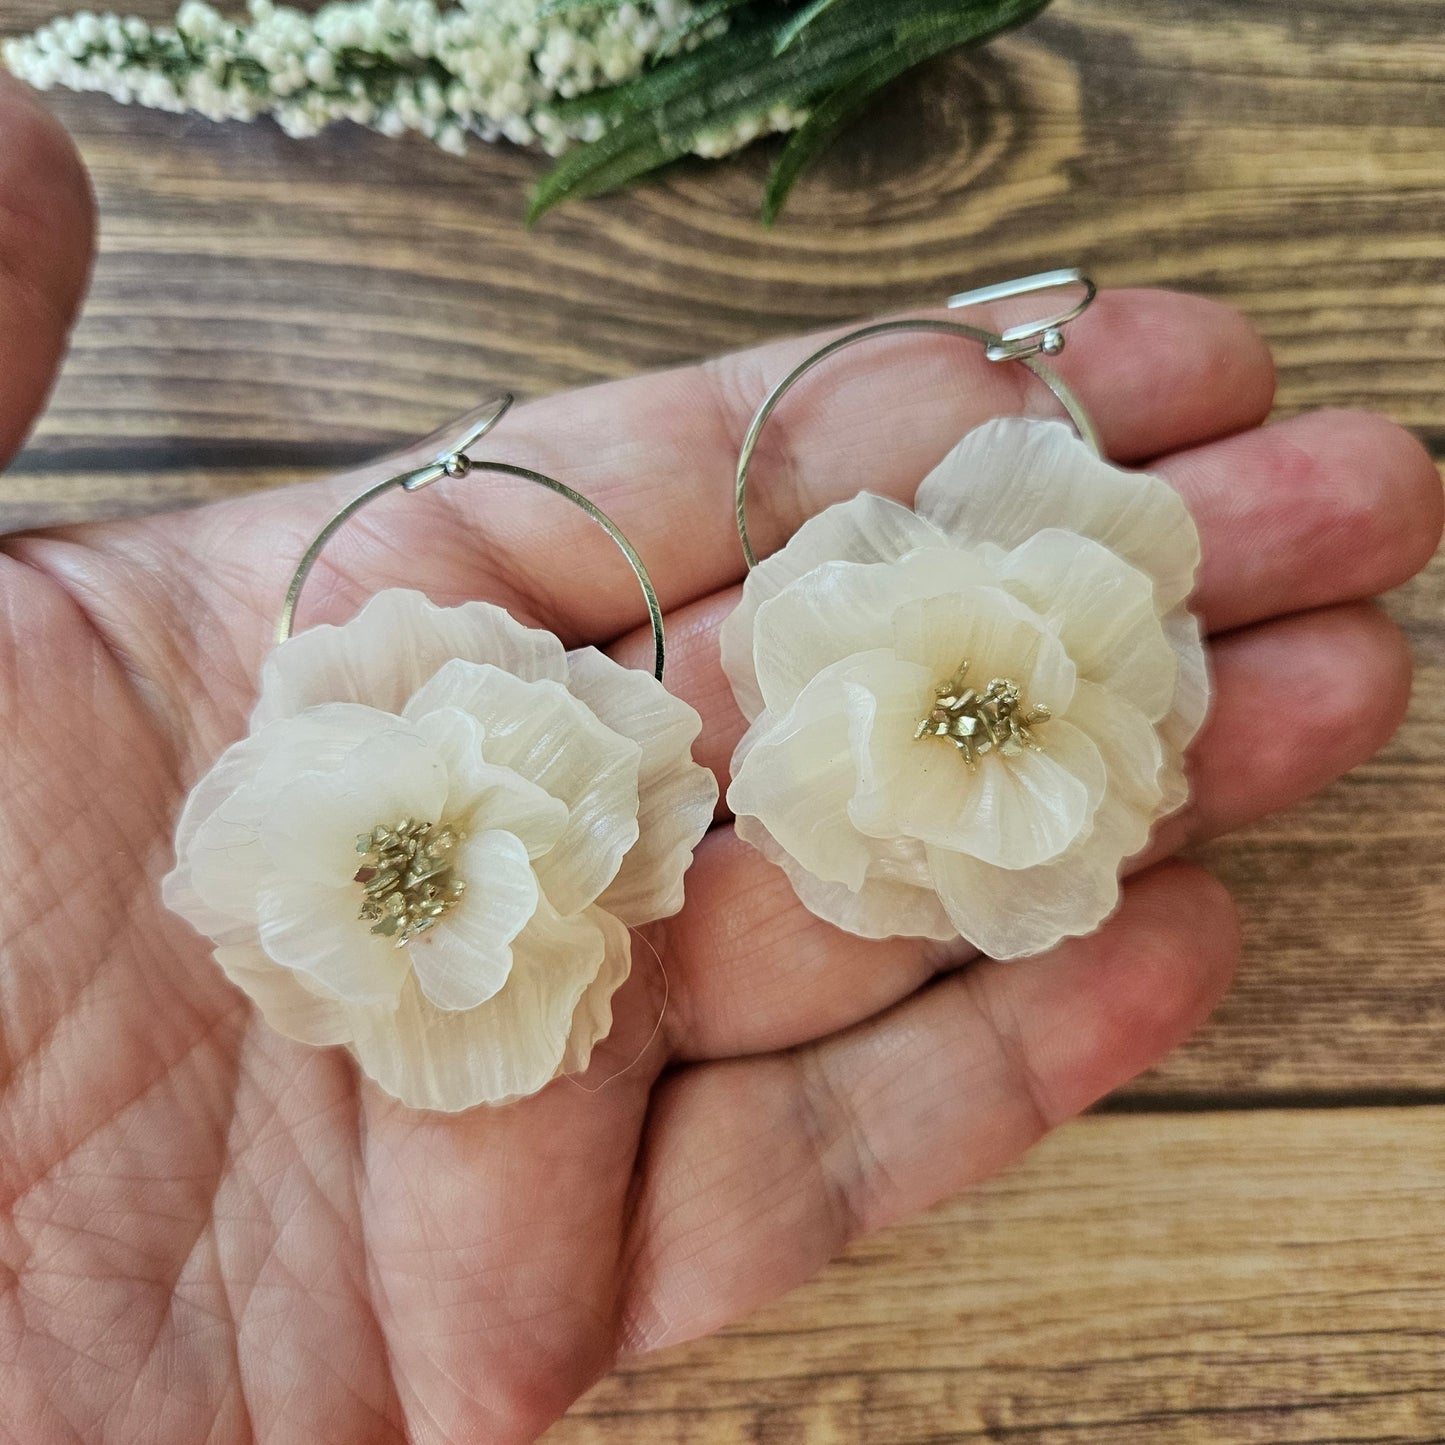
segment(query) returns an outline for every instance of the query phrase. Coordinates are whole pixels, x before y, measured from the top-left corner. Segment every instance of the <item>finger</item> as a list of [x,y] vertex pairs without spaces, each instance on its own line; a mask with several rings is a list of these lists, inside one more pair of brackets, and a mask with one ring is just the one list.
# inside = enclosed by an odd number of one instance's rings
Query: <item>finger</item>
[[[1200,528],[1203,564],[1193,606],[1214,633],[1280,615],[1370,596],[1401,584],[1427,563],[1440,541],[1445,498],[1436,464],[1416,438],[1385,418],[1366,413],[1324,412],[1307,415],[1168,457],[1153,467],[1182,491]],[[729,756],[742,730],[718,656],[718,629],[737,604],[739,590],[733,587],[669,616],[669,686],[693,702],[715,731],[708,741],[713,764]],[[645,666],[652,646],[651,632],[637,632],[615,644],[611,652],[629,665]]]
[[1282,614],[1373,595],[1401,584],[1427,563],[1439,544],[1445,505],[1439,472],[1426,449],[1409,433],[1380,415],[1334,411],[1309,414],[1167,457],[1151,467],[1181,491],[1200,528],[1203,560],[1195,605],[1213,632]]
[[[612,1363],[608,1336],[627,1202],[653,1073],[641,1066],[610,1081],[602,1069],[564,1080],[507,1106],[447,1114],[407,1109],[365,1082],[360,1091],[358,1195],[379,1328],[409,1427],[405,1439],[443,1442],[524,1440],[516,1417],[551,1419],[558,1415]],[[478,1392],[481,1379],[512,1385]]]
[[[678,371],[545,400],[525,409],[506,440],[528,466],[563,476],[621,522],[644,557],[667,608],[711,593],[743,575],[731,493],[738,451],[753,414],[774,385],[828,336],[786,340]],[[883,339],[842,357],[798,388],[770,421],[756,459],[752,504],[759,545],[768,551],[817,511],[866,487],[911,500],[919,481],[968,430],[990,416],[1023,411],[1057,414],[1057,405],[1027,369],[987,362],[979,346],[947,337],[910,335]],[[1107,292],[1081,320],[1059,368],[1078,390],[1113,454],[1131,458],[1158,454],[1255,424],[1273,404],[1274,371],[1268,347],[1239,312],[1198,298],[1155,291]],[[602,542],[554,503],[513,492],[486,513],[505,579],[549,626],[612,636],[644,618],[634,586]],[[472,527],[478,517],[470,499],[453,492],[461,523]],[[463,580],[475,583],[475,560]],[[987,312],[967,319],[989,325]]]
[[[717,631],[737,604],[739,592],[736,588],[672,614],[667,620],[668,654],[666,677],[668,689],[694,707],[705,722],[693,752],[697,760],[714,771],[722,794],[726,792],[731,757],[746,727],[721,664]],[[1408,687],[1408,654],[1395,627],[1369,607],[1356,611],[1344,603],[1338,611],[1323,607],[1303,615],[1302,634],[1309,638],[1329,634],[1336,617],[1347,630],[1349,645],[1358,647],[1362,655],[1345,664],[1376,680],[1381,674]],[[1321,668],[1320,687],[1310,686],[1288,658],[1279,658],[1283,670],[1279,696],[1295,705],[1295,727],[1283,729],[1283,737],[1292,738],[1299,727],[1308,727],[1306,707],[1335,726],[1345,705],[1367,707],[1329,661],[1311,648],[1299,656],[1300,665]],[[1248,654],[1256,639],[1270,636],[1267,623],[1240,631],[1239,639],[1213,638],[1213,658],[1220,671],[1216,712],[1228,709],[1235,657]],[[625,666],[641,668],[651,665],[651,633],[633,632],[607,650]],[[1392,687],[1384,699],[1393,706],[1401,697]],[[1373,715],[1385,721],[1395,715],[1387,707]],[[1332,688],[1327,697],[1314,697],[1326,684]],[[1195,744],[1195,755],[1207,759],[1200,743]],[[1387,738],[1399,722],[1395,719],[1383,736]],[[1323,755],[1332,759],[1337,751],[1328,747]],[[1330,590],[1322,580],[1314,591]],[[719,816],[727,816],[720,800]]]
[[[823,338],[786,341],[708,364],[542,400],[511,415],[487,442],[486,454],[559,477],[613,515],[646,560],[665,606],[673,608],[741,578],[743,565],[734,525],[732,481],[737,452],[753,413],[771,386]],[[365,596],[383,587],[419,584],[444,605],[482,595],[558,631],[568,640],[609,638],[646,619],[636,584],[606,538],[576,511],[525,483],[478,473],[471,478],[380,501],[357,518],[328,549],[310,584],[307,615],[318,620],[350,614]],[[969,428],[991,415],[1022,410],[1057,411],[1041,384],[1021,367],[989,363],[978,346],[942,336],[882,339],[797,390],[770,425],[757,463],[756,512],[759,543],[787,537],[806,516],[867,486],[911,499],[920,479]],[[1272,403],[1273,369],[1267,348],[1243,316],[1219,304],[1180,295],[1145,291],[1107,293],[1078,324],[1075,343],[1061,360],[1116,455],[1135,458],[1175,449],[1254,424]],[[326,486],[230,502],[161,524],[182,531],[188,553],[230,567],[239,536],[265,536],[268,546],[254,559],[250,590],[270,608],[301,551],[339,499],[359,489],[353,475]],[[109,538],[146,537],[153,522],[110,527]]]
[[[835,1032],[891,1006],[938,972],[975,956],[971,946],[913,939],[865,940],[841,932],[805,911],[783,873],[724,827],[704,838],[687,881],[688,909],[668,926],[671,998],[666,1027],[675,1057],[714,1058],[786,1048]],[[1215,709],[1192,754],[1192,801],[1182,813],[1165,821],[1143,862],[1234,829],[1302,800],[1376,752],[1403,719],[1410,686],[1410,654],[1398,627],[1368,603],[1291,617],[1224,637],[1215,648]]]
[[1162,826],[1150,854],[1217,837],[1300,802],[1375,755],[1398,729],[1408,709],[1413,666],[1409,645],[1400,629],[1377,605],[1361,602],[1304,613],[1223,636],[1213,647],[1216,693],[1213,710],[1191,753],[1192,802]]
[[1156,1061],[1204,1020],[1227,986],[1239,952],[1233,908],[1223,889],[1196,867],[1170,862],[1131,882],[1123,908],[1103,931],[1038,959],[980,966],[944,979],[877,1020],[795,1052],[687,1068],[661,1085],[654,1102],[644,1156],[652,1162],[635,1207],[625,1348],[647,1350],[707,1333],[806,1280],[853,1238],[913,1213],[1005,1167],[1048,1131]]
[[22,85],[0,73],[0,246],[0,469],[13,457],[38,416],[56,373],[87,280],[93,247],[94,216],[91,192],[82,164],[65,132]]

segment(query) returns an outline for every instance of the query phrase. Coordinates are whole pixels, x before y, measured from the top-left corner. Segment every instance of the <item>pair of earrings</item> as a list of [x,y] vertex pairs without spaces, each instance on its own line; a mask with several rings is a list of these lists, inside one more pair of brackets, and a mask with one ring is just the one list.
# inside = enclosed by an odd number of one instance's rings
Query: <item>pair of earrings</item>
[[[177,827],[177,864],[162,885],[166,903],[214,941],[216,961],[279,1032],[317,1046],[344,1045],[386,1092],[414,1107],[453,1110],[525,1096],[587,1065],[631,965],[631,929],[678,912],[693,850],[712,821],[718,788],[690,754],[702,720],[665,689],[662,611],[643,562],[610,517],[552,477],[470,454],[507,411],[509,397],[476,412],[420,466],[374,485],[335,514],[302,557],[288,592],[247,737],[230,747],[191,792]],[[1067,270],[960,295],[956,307],[1073,286],[1082,298],[1053,317],[996,334],[951,321],[901,320],[861,328],[819,349],[779,383],[760,408],[741,447],[736,479],[737,526],[749,570],[740,605],[722,629],[723,663],[749,727],[734,757],[728,800],[738,833],[786,871],[800,899],[813,913],[859,936],[963,937],[997,958],[1034,953],[1098,926],[1116,905],[1122,862],[1143,848],[1154,821],[1184,802],[1183,753],[1204,716],[1209,690],[1199,626],[1185,608],[1198,562],[1198,536],[1180,497],[1162,480],[1109,466],[1083,407],[1045,361],[1096,293],[1080,273]],[[622,668],[593,647],[571,650],[485,601],[438,609],[415,590],[382,591],[348,623],[290,634],[306,578],[329,538],[371,499],[473,471],[507,474],[547,488],[584,510],[619,546],[644,592],[655,644],[654,674]],[[799,380],[846,346],[901,330],[951,334],[981,345],[990,361],[1026,364],[1053,391],[1072,422],[996,419],[969,433],[921,484],[914,509],[866,492],[810,518],[780,551],[758,563],[748,535],[745,488],[766,421]]]

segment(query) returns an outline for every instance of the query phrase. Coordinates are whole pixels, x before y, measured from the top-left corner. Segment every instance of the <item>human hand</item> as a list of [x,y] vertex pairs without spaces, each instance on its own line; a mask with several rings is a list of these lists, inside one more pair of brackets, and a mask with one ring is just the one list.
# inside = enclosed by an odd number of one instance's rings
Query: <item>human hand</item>
[[[1226,985],[1238,951],[1229,900],[1197,867],[1160,860],[1134,875],[1119,913],[1099,934],[1030,960],[997,965],[919,941],[864,942],[823,925],[799,908],[784,877],[718,825],[698,850],[683,914],[649,931],[671,990],[660,1034],[651,1039],[663,988],[645,947],[618,1002],[618,1028],[590,1074],[503,1109],[447,1117],[406,1112],[365,1082],[341,1051],[311,1052],[271,1033],[156,895],[181,797],[244,723],[290,568],[355,476],[174,515],[8,539],[0,563],[7,746],[0,761],[0,937],[0,1426],[22,1440],[530,1441],[618,1356],[709,1332],[807,1277],[847,1242],[1000,1169],[1050,1129],[1153,1062],[1203,1018]],[[1399,722],[1409,682],[1400,635],[1363,597],[1402,581],[1431,555],[1442,525],[1439,480],[1421,447],[1381,419],[1332,413],[1262,427],[1274,386],[1269,354],[1241,317],[1214,304],[1156,293],[1110,293],[1077,326],[1061,366],[1098,421],[1111,457],[1152,466],[1181,488],[1199,522],[1205,558],[1197,604],[1215,638],[1216,711],[1193,752],[1194,804],[1164,828],[1154,859],[1298,801],[1374,751]],[[812,345],[788,341],[741,357],[537,403],[512,415],[490,450],[573,483],[616,517],[649,563],[668,612],[669,685],[704,716],[699,755],[721,778],[742,726],[717,661],[717,632],[743,572],[731,518],[730,473],[738,441],[765,389]],[[302,622],[342,618],[382,587],[416,585],[443,605],[478,596],[641,667],[651,648],[633,583],[603,536],[552,498],[479,476],[376,503],[339,534],[313,578]],[[858,353],[780,410],[756,463],[752,526],[760,548],[778,544],[805,516],[866,486],[907,500],[931,464],[977,420],[1040,403],[1026,376],[947,340],[911,338]],[[75,162],[41,112],[0,89],[0,303],[0,448],[11,452],[38,408],[85,272],[88,207]]]

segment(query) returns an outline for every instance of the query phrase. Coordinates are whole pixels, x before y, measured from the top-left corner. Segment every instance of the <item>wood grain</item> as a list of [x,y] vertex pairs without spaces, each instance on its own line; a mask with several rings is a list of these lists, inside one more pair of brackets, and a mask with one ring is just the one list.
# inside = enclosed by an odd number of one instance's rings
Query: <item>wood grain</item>
[[[1445,358],[1440,79],[1444,65],[1436,0],[1361,0],[1301,6],[1293,0],[1149,0],[1124,8],[1102,0],[1060,0],[1039,22],[980,53],[951,56],[890,98],[802,184],[783,225],[770,235],[753,221],[767,148],[722,167],[690,163],[626,195],[561,210],[529,234],[517,223],[541,158],[485,146],[466,159],[341,128],[321,145],[287,140],[271,127],[229,127],[116,107],[99,97],[54,97],[92,164],[104,210],[105,250],[71,367],[25,466],[71,457],[88,468],[101,450],[147,474],[128,502],[194,498],[197,447],[216,463],[308,461],[318,446],[364,450],[421,432],[441,416],[502,385],[526,395],[694,358],[785,332],[948,294],[960,284],[1069,260],[1087,265],[1102,281],[1177,284],[1239,301],[1280,349],[1286,410],[1332,403],[1377,405],[1441,440]],[[55,0],[10,0],[3,24],[19,30],[56,12]],[[51,494],[58,515],[85,503],[56,475]],[[170,0],[143,0],[141,11],[160,17]],[[172,467],[191,475],[168,490]]]
[[1133,1087],[1130,1097],[1187,1104],[1191,1094],[1285,1102],[1301,1094],[1362,1102],[1369,1098],[1445,1100],[1445,745],[1445,564],[1443,553],[1423,575],[1387,598],[1388,609],[1408,634],[1416,657],[1415,685],[1407,723],[1383,753],[1309,802],[1205,849],[1200,858],[1224,878],[1242,909],[1247,959],[1234,989],[1207,1030]]
[[[1058,0],[1042,20],[981,53],[948,57],[888,98],[806,178],[775,233],[753,222],[768,148],[720,167],[688,163],[625,195],[567,208],[529,234],[517,221],[543,160],[500,147],[462,159],[344,129],[321,142],[114,107],[98,98],[53,97],[93,169],[103,213],[102,249],[90,305],[50,412],[0,490],[0,528],[193,503],[314,474],[397,444],[501,386],[533,395],[678,362],[1045,266],[1081,263],[1106,283],[1176,285],[1236,302],[1278,350],[1283,414],[1321,405],[1372,406],[1412,426],[1445,459],[1445,46],[1438,0]],[[1445,558],[1388,603],[1411,637],[1420,669],[1410,723],[1382,756],[1306,805],[1206,851],[1245,908],[1249,956],[1237,990],[1204,1035],[1005,1179],[913,1225],[859,1245],[817,1284],[717,1339],[624,1368],[548,1436],[553,1445],[1010,1442],[1127,1445],[1445,1441],[1445,1217],[1445,862]],[[4,0],[0,31],[21,32],[57,14],[60,0]],[[138,0],[135,11],[159,19],[172,0]]]
[[1307,1445],[1445,1440],[1445,1376],[1441,1358],[1445,1279],[1439,1200],[1445,1187],[1445,1109],[1418,1108],[1086,1119],[1054,1136],[1019,1169],[936,1213],[857,1246],[812,1284],[712,1340],[631,1362],[597,1387],[545,1439],[547,1445],[745,1445],[934,1445],[1025,1441],[1032,1445]]

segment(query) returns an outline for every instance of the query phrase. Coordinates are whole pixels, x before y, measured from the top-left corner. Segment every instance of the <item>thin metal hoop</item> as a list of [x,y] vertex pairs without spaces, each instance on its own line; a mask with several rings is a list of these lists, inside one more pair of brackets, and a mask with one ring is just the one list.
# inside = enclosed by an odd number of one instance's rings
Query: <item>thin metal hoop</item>
[[758,565],[748,530],[746,492],[752,461],[766,423],[787,394],[807,374],[844,349],[879,336],[901,333],[927,333],[957,336],[980,344],[991,361],[1018,361],[1041,379],[1059,402],[1082,439],[1096,454],[1102,451],[1097,429],[1074,392],[1040,356],[1057,354],[1064,346],[1063,327],[1083,313],[1097,293],[1094,283],[1077,271],[1057,271],[960,294],[947,302],[954,309],[1070,285],[1084,287],[1084,298],[1075,306],[1047,320],[1010,328],[1001,335],[958,322],[923,319],[902,319],[871,324],[834,339],[810,355],[775,385],[753,418],[741,448],[736,470],[735,507],[737,529],[748,570]]
[[487,472],[519,478],[557,494],[580,509],[609,536],[624,556],[641,587],[648,610],[654,645],[654,676],[661,682],[664,673],[665,651],[662,612],[650,575],[635,548],[609,516],[583,495],[550,476],[514,464],[472,459],[467,450],[494,428],[514,403],[512,395],[506,394],[476,412],[453,446],[439,452],[431,461],[370,486],[338,510],[321,529],[302,555],[288,587],[276,630],[276,642],[283,643],[292,636],[297,607],[309,575],[328,542],[345,523],[370,502],[395,489],[413,493],[445,477],[462,478],[473,472]]

